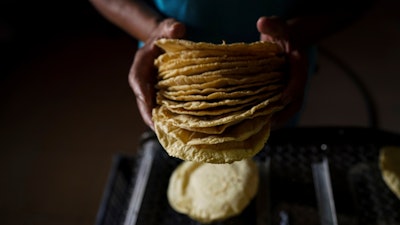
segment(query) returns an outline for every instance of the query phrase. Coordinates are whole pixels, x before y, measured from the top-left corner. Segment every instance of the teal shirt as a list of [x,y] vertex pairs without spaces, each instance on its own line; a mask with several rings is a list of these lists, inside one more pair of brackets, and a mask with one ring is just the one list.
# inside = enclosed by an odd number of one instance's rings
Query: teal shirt
[[[250,0],[246,1],[240,0],[150,0],[163,16],[174,18],[186,25],[187,31],[185,38],[194,41],[201,41],[210,42],[218,44],[224,42],[228,43],[239,42],[252,42],[260,40],[260,35],[255,24],[260,16],[278,16],[284,19],[288,19],[300,13],[306,8],[309,8],[310,4],[315,2],[308,0]],[[311,47],[308,52],[308,56],[310,67],[310,75],[314,73],[317,52],[315,47]]]
[[248,1],[230,0],[152,0],[155,5],[164,16],[174,18],[186,25],[187,29],[187,39],[195,41],[203,41],[217,43],[224,41],[227,43],[240,42],[253,42],[259,40],[260,35],[256,27],[256,23],[259,17],[276,15],[284,18],[288,18],[293,14],[296,7],[293,0],[252,0]]

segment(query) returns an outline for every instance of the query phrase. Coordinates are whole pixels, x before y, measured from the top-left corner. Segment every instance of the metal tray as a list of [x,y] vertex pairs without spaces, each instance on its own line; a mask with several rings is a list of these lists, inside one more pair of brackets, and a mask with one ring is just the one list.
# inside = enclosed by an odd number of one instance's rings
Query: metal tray
[[[371,224],[400,224],[400,200],[388,189],[381,176],[378,163],[379,151],[382,146],[391,145],[400,145],[400,135],[374,129],[353,127],[320,127],[316,128],[292,128],[273,131],[263,150],[254,157],[260,168],[260,187],[257,195],[241,215],[213,224],[253,224],[258,225],[295,224],[343,224],[366,225]],[[152,132],[147,132],[142,135],[140,148],[134,156],[115,155],[114,161],[96,220],[97,225],[115,224],[122,225],[173,225],[196,225],[200,223],[176,212],[168,204],[166,193],[170,174],[183,161],[168,156]]]

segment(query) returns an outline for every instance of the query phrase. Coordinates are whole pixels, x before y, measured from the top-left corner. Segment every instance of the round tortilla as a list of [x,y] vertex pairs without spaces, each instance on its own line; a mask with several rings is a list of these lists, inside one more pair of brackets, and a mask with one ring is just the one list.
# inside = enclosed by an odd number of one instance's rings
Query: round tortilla
[[226,219],[240,214],[246,208],[257,193],[259,180],[259,174],[257,166],[251,159],[228,164],[211,164],[191,162],[182,162],[173,172],[170,178],[167,192],[167,196],[170,206],[176,211],[187,215],[198,222],[205,223],[209,223]]
[[382,177],[384,181],[392,192],[400,199],[400,146],[385,146],[380,149],[379,166],[380,164],[380,166]]

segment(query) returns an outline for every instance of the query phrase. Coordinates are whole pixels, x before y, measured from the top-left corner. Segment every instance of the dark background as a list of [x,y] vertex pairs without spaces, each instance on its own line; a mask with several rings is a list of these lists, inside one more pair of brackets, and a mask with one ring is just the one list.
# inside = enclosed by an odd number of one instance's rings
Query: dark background
[[103,18],[88,1],[0,1],[0,178],[0,216],[1,224],[82,225],[94,224],[114,154],[135,154],[140,136],[146,129],[137,111],[135,99],[127,81],[128,73],[136,47],[136,41]]
[[125,33],[103,18],[96,10],[89,1],[68,1],[64,2],[50,1],[15,1],[8,0],[0,2],[0,18],[1,70],[3,76],[22,63],[28,60],[38,54],[51,42],[62,39],[66,39],[88,34],[109,37],[116,37],[125,36]]

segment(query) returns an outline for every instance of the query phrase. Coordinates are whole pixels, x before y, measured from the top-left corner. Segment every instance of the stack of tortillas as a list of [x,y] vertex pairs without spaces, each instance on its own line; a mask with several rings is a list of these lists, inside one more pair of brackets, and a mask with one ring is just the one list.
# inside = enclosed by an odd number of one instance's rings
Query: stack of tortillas
[[284,71],[286,62],[281,48],[275,44],[268,42],[217,44],[174,39],[160,39],[155,44],[166,51],[155,60],[155,64],[158,69],[157,98],[158,105],[153,111],[153,118],[156,134],[160,142],[170,156],[189,161],[212,163],[230,163],[252,157],[261,150],[269,137],[272,115],[283,108],[280,98],[285,81]]

